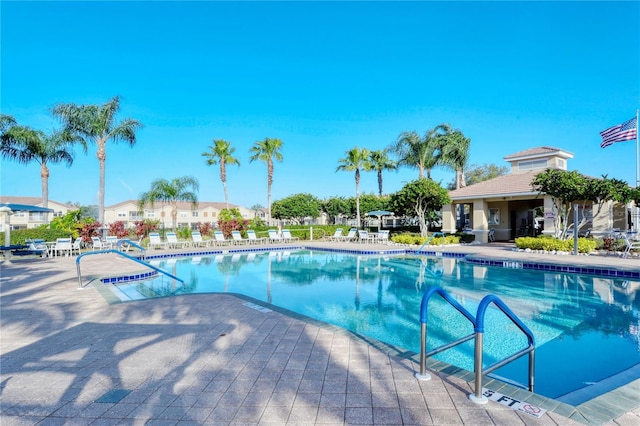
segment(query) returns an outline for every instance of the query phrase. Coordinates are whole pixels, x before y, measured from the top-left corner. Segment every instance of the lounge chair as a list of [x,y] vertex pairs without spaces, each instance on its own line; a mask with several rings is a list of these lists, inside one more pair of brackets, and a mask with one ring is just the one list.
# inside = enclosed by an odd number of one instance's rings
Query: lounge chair
[[241,232],[237,230],[233,230],[235,231],[232,231],[232,235],[233,243],[236,244],[244,244],[249,243],[249,240],[247,239],[242,238]]
[[51,249],[55,256],[60,255],[70,256],[72,251],[72,240],[69,236],[69,238],[57,238],[55,245]]
[[378,232],[377,242],[383,244],[388,244],[389,242],[389,231],[387,230],[382,230]]
[[188,244],[184,241],[179,241],[175,232],[167,232],[166,234],[167,242],[167,246],[170,248],[185,248],[186,244]]
[[262,237],[258,238],[254,230],[249,230],[247,231],[248,241],[251,243],[256,244],[260,244],[265,242],[269,239],[268,238]]
[[283,242],[283,239],[281,235],[279,235],[277,231],[273,229],[269,229],[268,232],[269,238],[268,236],[269,242],[278,243]]
[[622,233],[622,236],[626,244],[626,246],[622,256],[623,258],[627,258],[631,251],[636,249],[640,250],[640,240],[634,239],[632,238],[637,236],[637,234],[635,233]]
[[336,241],[341,241],[345,242],[354,241],[357,237],[357,229],[355,228],[351,228],[346,236],[342,236]]
[[214,234],[215,244],[218,246],[227,245],[231,244],[231,240],[226,239],[222,231],[215,231]]
[[201,233],[199,231],[195,231],[191,233],[192,239],[192,245],[195,247],[209,247],[210,243],[211,240],[203,240],[202,237]]
[[291,235],[291,233],[289,229],[283,229],[282,232],[282,240],[285,242],[292,242],[300,239],[298,238],[300,237],[295,237]]
[[491,242],[495,242],[495,229],[491,228],[488,233],[488,241]]
[[111,249],[115,249],[117,245],[118,241],[118,237],[116,236],[107,236],[105,239],[105,244],[106,248]]
[[148,247],[149,249],[162,248],[168,248],[168,246],[167,242],[161,240],[159,233],[155,232],[151,232],[153,233],[149,233],[149,242]]
[[324,235],[323,240],[328,241],[338,241],[342,236],[343,229],[341,228],[337,228],[332,236],[325,236]]
[[82,238],[78,237],[73,243],[71,249],[71,253],[72,255],[75,253],[79,255],[81,253],[82,243]]
[[107,248],[104,243],[103,243],[99,237],[91,237],[92,243],[92,248],[94,251],[97,250],[103,250]]
[[28,250],[43,257],[47,257],[50,255],[49,251],[49,247],[46,245],[44,240],[40,239],[35,239],[33,240],[27,240],[26,242],[28,246]]
[[368,231],[362,230],[358,230],[358,238],[360,243],[365,243],[374,242],[373,236],[369,235]]

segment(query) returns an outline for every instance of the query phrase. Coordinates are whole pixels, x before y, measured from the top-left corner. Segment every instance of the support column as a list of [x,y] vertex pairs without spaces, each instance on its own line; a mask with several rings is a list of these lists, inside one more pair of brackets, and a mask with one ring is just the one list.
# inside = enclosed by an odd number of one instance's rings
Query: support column
[[476,241],[483,243],[488,243],[488,232],[489,228],[488,223],[488,207],[487,203],[483,200],[475,200],[473,203],[473,210],[472,214],[473,226],[473,232],[474,232]]
[[456,229],[456,222],[455,211],[456,205],[452,203],[453,204],[447,204],[442,207],[442,232],[447,233],[455,233]]

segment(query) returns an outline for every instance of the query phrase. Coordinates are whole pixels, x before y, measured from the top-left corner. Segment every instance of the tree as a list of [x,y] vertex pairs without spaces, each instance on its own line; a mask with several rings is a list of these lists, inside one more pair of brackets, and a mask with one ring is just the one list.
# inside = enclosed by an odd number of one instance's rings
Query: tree
[[48,207],[48,183],[50,175],[49,164],[64,163],[69,167],[73,164],[73,156],[72,147],[74,143],[80,142],[79,138],[75,137],[65,131],[58,131],[48,135],[41,131],[24,126],[13,125],[3,132],[0,143],[0,151],[4,157],[25,164],[35,162],[40,165],[41,186],[44,209]]
[[466,175],[466,181],[467,185],[471,185],[505,175],[509,173],[509,168],[506,166],[500,166],[493,164],[485,164],[480,165],[472,164],[467,168]]
[[445,165],[453,169],[456,176],[455,178],[456,190],[466,186],[465,175],[465,170],[469,157],[469,151],[471,140],[465,137],[460,130],[450,131],[447,127],[447,132],[442,136],[443,144],[441,148],[442,150],[441,162]]
[[171,205],[172,228],[175,232],[177,224],[178,202],[190,202],[194,208],[197,207],[198,201],[197,193],[199,189],[199,184],[196,178],[187,176],[175,178],[170,181],[162,178],[154,180],[149,191],[139,195],[138,206],[141,212],[147,203],[153,208],[156,201],[168,203]]
[[323,210],[330,218],[332,223],[336,224],[336,218],[340,216],[351,216],[349,201],[344,197],[340,197],[336,196],[328,199],[323,202]]
[[6,114],[0,114],[0,135],[4,135],[5,132],[12,127],[16,125],[16,121],[14,117]]
[[219,139],[213,141],[214,143],[210,147],[209,151],[202,153],[202,156],[207,158],[206,164],[209,166],[219,164],[220,172],[220,178],[222,182],[226,204],[226,208],[229,209],[229,205],[226,181],[227,183],[226,172],[226,165],[240,165],[239,160],[232,156],[236,148],[231,147],[231,143],[224,140]]
[[440,210],[442,206],[451,202],[447,190],[443,188],[437,183],[429,179],[418,179],[407,184],[399,191],[391,195],[390,205],[396,215],[412,217],[417,216],[419,223],[422,237],[426,237],[428,229],[428,220],[436,210]]
[[444,142],[442,136],[448,134],[451,130],[449,126],[445,124],[441,124],[426,132],[424,138],[421,138],[417,132],[413,131],[401,133],[395,143],[390,147],[390,151],[396,154],[399,158],[398,165],[404,165],[410,167],[416,167],[419,171],[419,178],[425,178],[425,170],[427,174],[426,178],[431,179],[431,170],[436,166],[441,164],[441,153]]
[[300,224],[304,223],[304,219],[307,217],[315,218],[319,217],[322,209],[322,201],[313,195],[306,193],[302,193],[292,195],[281,200],[278,200],[273,203],[273,214],[276,219],[288,219]]
[[103,105],[77,105],[69,103],[62,103],[54,106],[53,113],[61,119],[65,127],[65,131],[78,136],[86,143],[85,138],[97,145],[96,157],[98,158],[100,171],[98,197],[98,221],[104,224],[104,215],[106,144],[110,139],[116,142],[123,141],[132,146],[136,144],[136,131],[142,127],[141,123],[136,120],[126,118],[119,122],[115,122],[115,117],[120,108],[120,98],[116,96]]
[[372,151],[370,155],[370,161],[372,165],[372,170],[375,170],[377,173],[379,196],[382,196],[383,192],[383,181],[382,172],[385,171],[397,170],[397,163],[388,156],[388,149],[380,150]]
[[630,188],[626,182],[616,179],[609,179],[605,176],[601,179],[593,178],[585,176],[576,171],[571,171],[556,169],[548,169],[535,176],[531,183],[533,190],[551,196],[554,216],[555,238],[566,239],[569,235],[569,230],[573,227],[581,228],[588,222],[588,218],[583,214],[578,224],[570,223],[575,203],[590,201],[597,206],[597,215],[606,201],[615,201],[625,203],[633,199],[634,195],[634,190]]
[[241,213],[238,208],[234,208],[230,209],[222,209],[220,212],[218,223],[219,228],[223,233],[226,238],[232,238],[232,231],[239,230],[237,231],[245,232],[248,228],[249,221],[243,218]]
[[361,226],[359,186],[360,182],[360,170],[367,171],[371,170],[372,165],[369,160],[370,155],[370,151],[365,148],[361,149],[357,147],[345,152],[346,157],[339,160],[340,165],[337,167],[336,171],[355,171],[356,197],[356,221],[358,229]]
[[273,164],[273,160],[280,162],[284,159],[280,151],[282,148],[283,143],[280,139],[274,138],[266,138],[262,141],[256,141],[254,145],[250,149],[251,156],[250,158],[250,162],[257,160],[263,161],[267,164],[268,182],[268,221],[271,222],[271,189],[273,181],[273,173],[274,169]]

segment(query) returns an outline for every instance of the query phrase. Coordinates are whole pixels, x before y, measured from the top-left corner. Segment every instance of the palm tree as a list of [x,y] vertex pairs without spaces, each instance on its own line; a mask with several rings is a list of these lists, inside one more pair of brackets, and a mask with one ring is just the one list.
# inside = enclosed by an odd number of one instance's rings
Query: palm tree
[[283,157],[280,151],[282,148],[283,143],[280,139],[274,138],[266,138],[262,141],[256,141],[254,145],[250,149],[251,156],[250,158],[250,162],[257,160],[263,161],[267,164],[268,180],[268,222],[271,223],[271,188],[273,180],[273,161],[275,160],[281,163]]
[[13,125],[3,132],[0,144],[0,151],[3,157],[25,164],[36,162],[40,165],[41,187],[42,191],[43,207],[48,208],[48,182],[50,175],[48,164],[65,163],[69,167],[73,164],[72,144],[80,142],[80,139],[72,136],[68,133],[60,131],[47,135],[43,132],[24,126]]
[[97,156],[100,168],[98,199],[98,221],[104,224],[104,204],[106,145],[107,141],[111,140],[115,142],[123,141],[132,146],[136,143],[136,131],[142,127],[141,123],[135,119],[126,118],[119,122],[115,122],[115,116],[120,108],[120,98],[116,96],[103,105],[90,105],[58,104],[53,107],[53,113],[60,117],[65,126],[65,130],[75,135],[88,139],[97,145]]
[[138,202],[138,207],[141,212],[147,203],[153,208],[155,203],[159,201],[171,204],[172,229],[176,231],[178,209],[177,205],[179,201],[183,201],[190,202],[194,208],[197,207],[198,201],[197,193],[199,189],[199,183],[197,179],[189,176],[183,176],[185,177],[175,178],[170,181],[162,178],[154,180],[149,191],[140,194]]
[[9,115],[3,114],[0,113],[0,135],[4,135],[7,130],[16,125],[16,121],[15,118]]
[[426,132],[423,139],[417,132],[413,131],[401,133],[396,142],[390,147],[390,151],[395,153],[399,158],[398,164],[418,168],[419,172],[419,178],[425,178],[425,170],[429,179],[431,179],[431,170],[436,166],[441,164],[441,158],[443,141],[442,137],[448,133],[450,129],[447,124],[442,124]]
[[455,185],[456,183],[456,190],[466,186],[465,171],[469,158],[470,139],[465,137],[461,131],[455,130],[444,137],[445,143],[442,149],[442,162],[446,165],[454,170],[456,174]]
[[369,171],[372,169],[372,165],[370,161],[370,151],[365,148],[361,149],[356,147],[350,150],[345,152],[346,157],[339,160],[340,165],[337,167],[336,171],[355,171],[356,195],[356,213],[357,227],[359,228],[361,224],[360,219],[360,197],[359,193],[360,175],[360,170]]
[[239,160],[232,156],[236,148],[231,147],[231,143],[221,139],[217,140],[213,140],[214,144],[209,147],[211,150],[201,154],[207,158],[206,164],[209,166],[219,164],[220,170],[220,178],[222,182],[226,204],[226,208],[229,209],[229,205],[226,181],[227,181],[226,174],[226,165],[231,165],[235,164],[239,166],[240,164]]
[[379,196],[382,196],[383,192],[383,183],[382,172],[386,170],[397,170],[397,163],[388,157],[388,149],[384,149],[382,150],[372,151],[370,155],[370,161],[372,166],[372,170],[377,171],[377,175],[379,192]]

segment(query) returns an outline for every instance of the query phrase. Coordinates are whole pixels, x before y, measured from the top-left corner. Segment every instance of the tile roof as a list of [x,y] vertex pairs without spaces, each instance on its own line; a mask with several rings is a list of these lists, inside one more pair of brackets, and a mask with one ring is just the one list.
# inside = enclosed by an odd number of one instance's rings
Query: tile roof
[[[213,202],[199,201],[196,209],[204,209],[210,207],[221,210],[226,208],[226,203],[222,202]],[[139,200],[127,200],[105,207],[107,209],[112,209],[117,208],[123,206],[132,204],[137,206]],[[181,201],[177,203],[177,205],[179,210],[192,210],[193,208],[191,202],[185,202]],[[164,203],[159,201],[154,203],[154,208],[159,208],[165,206],[170,206],[170,203]],[[229,203],[229,208],[238,208],[242,206],[240,206]],[[148,204],[144,207],[149,208],[151,207]]]
[[[24,204],[26,205],[39,206],[43,205],[43,197],[18,196],[0,196],[0,203]],[[47,199],[49,203],[54,203],[58,205],[65,206],[71,209],[77,209],[77,207],[63,203],[51,199]]]
[[508,155],[502,158],[508,161],[516,158],[534,156],[549,156],[553,154],[558,154],[562,153],[569,154],[570,157],[573,157],[573,153],[571,153],[562,149],[553,147],[545,146],[533,148],[522,151],[512,154]]
[[527,194],[537,195],[537,192],[532,190],[531,183],[536,174],[540,173],[540,170],[526,172],[515,174],[509,174],[498,177],[459,189],[450,191],[449,195],[452,200],[471,198],[486,198],[500,196],[509,196]]

